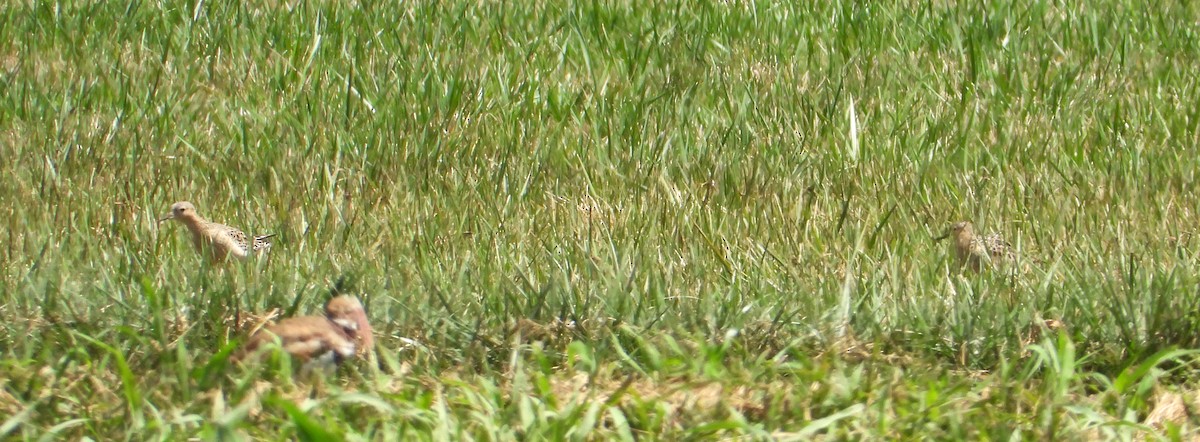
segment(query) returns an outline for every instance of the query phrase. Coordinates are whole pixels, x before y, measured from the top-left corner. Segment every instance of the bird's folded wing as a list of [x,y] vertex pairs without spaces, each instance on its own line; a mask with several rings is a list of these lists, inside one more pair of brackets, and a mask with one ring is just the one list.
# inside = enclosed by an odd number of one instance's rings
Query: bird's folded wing
[[224,243],[223,246],[228,249],[228,252],[240,258],[244,258],[248,253],[248,245],[245,233],[238,229],[223,225],[217,224],[212,224],[211,228],[218,230],[213,241],[219,241]]
[[278,342],[281,348],[295,358],[304,361],[320,358],[332,357],[336,360],[354,357],[356,349],[355,342],[336,325],[324,317],[298,317],[287,319],[254,335],[244,348],[247,354],[255,352],[272,342]]
[[256,236],[253,241],[252,246],[252,250],[256,251],[268,248],[272,245],[270,239],[276,235],[274,234]]

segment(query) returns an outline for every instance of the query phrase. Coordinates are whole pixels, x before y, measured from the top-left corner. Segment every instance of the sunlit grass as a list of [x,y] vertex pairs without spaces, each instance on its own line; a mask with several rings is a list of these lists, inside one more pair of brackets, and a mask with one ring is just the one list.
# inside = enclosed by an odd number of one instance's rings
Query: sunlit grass
[[[23,438],[182,438],[239,435],[261,438],[478,439],[882,438],[987,439],[1127,438],[1152,429],[1138,424],[1152,408],[1155,389],[1188,391],[1193,348],[1198,346],[1197,182],[1199,10],[1188,4],[990,2],[962,5],[835,2],[789,5],[750,2],[661,4],[631,2],[401,3],[298,2],[279,4],[206,1],[0,5],[0,315],[0,434]],[[314,313],[339,279],[363,298],[378,334],[378,364],[352,363],[323,384],[291,383],[280,367],[228,367],[225,361],[252,315]],[[214,220],[278,236],[269,258],[216,269],[204,267],[179,227],[155,222],[177,200],[191,200]],[[934,236],[959,219],[1001,234],[1039,264],[1016,276],[959,274]]]

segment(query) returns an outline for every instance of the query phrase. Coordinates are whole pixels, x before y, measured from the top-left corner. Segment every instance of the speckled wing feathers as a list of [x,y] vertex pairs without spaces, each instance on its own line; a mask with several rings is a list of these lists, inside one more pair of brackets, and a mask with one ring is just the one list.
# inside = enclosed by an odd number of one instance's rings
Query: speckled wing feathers
[[281,349],[303,363],[307,368],[310,364],[321,365],[328,363],[336,363],[355,356],[357,347],[354,339],[346,334],[341,327],[324,317],[309,316],[286,319],[253,335],[247,343],[239,359],[255,353],[271,342],[278,342]]
[[253,241],[252,250],[254,251],[263,250],[271,247],[271,243],[270,239],[276,235],[274,234],[256,236]]
[[1013,254],[1014,254],[1012,246],[998,234],[991,234],[982,239],[984,248],[992,258],[1006,259],[1010,259],[1014,257]]
[[227,239],[231,241],[230,248],[230,252],[239,257],[243,257],[247,255],[250,250],[248,246],[247,238],[245,233],[238,229],[215,223],[211,225],[212,230],[217,231],[219,235],[224,235]]

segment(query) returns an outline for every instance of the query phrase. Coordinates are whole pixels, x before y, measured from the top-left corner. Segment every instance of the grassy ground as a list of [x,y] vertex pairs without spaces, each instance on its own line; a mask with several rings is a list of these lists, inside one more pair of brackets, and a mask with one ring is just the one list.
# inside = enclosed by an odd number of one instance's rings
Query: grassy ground
[[[1200,11],[1195,4],[1123,2],[801,2],[806,7],[742,2],[291,2],[71,2],[0,5],[0,435],[16,438],[170,439],[238,437],[336,439],[851,439],[890,438],[1055,440],[1191,436],[1200,408],[1191,370],[1200,341],[1198,226]],[[224,358],[253,322],[268,316],[315,313],[333,286],[362,295],[378,334],[378,363],[351,363],[325,382],[292,382],[276,367],[227,367]],[[191,200],[208,217],[256,232],[279,233],[269,258],[218,268],[203,267],[180,226],[154,222],[175,200]],[[936,235],[958,219],[1001,234],[1037,263],[1017,274],[959,274]],[[1185,416],[1160,426],[1146,416],[1169,402]]]

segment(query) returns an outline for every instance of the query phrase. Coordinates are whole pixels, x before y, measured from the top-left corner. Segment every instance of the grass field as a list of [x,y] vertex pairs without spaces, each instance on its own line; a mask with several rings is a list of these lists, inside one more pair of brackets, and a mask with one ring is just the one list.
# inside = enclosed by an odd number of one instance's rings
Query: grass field
[[[0,14],[0,439],[170,440],[239,438],[330,440],[555,440],[840,439],[1041,440],[1195,438],[1200,415],[1195,348],[1200,348],[1198,145],[1200,138],[1200,6],[1189,2],[822,2],[497,2],[84,2],[7,2]],[[293,381],[280,365],[232,366],[225,360],[256,320],[316,312],[334,287],[363,298],[377,334],[377,363],[354,361],[329,379]],[[263,258],[210,267],[194,252],[183,226],[155,222],[176,200],[191,200],[208,218],[279,237]],[[961,273],[938,235],[959,219],[1005,236],[1029,262],[1018,272]],[[1164,423],[1147,416],[1167,404],[1181,415]]]

